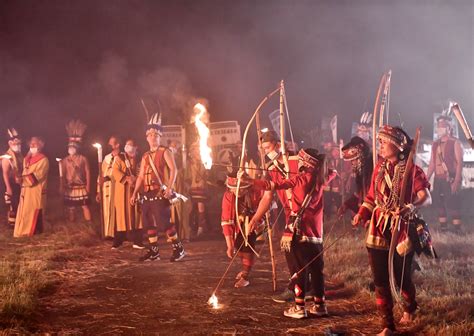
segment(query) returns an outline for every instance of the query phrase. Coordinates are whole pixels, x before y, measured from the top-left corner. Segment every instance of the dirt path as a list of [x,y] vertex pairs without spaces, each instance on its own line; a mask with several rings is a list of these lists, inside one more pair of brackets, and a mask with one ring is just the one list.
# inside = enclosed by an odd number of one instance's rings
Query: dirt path
[[[217,295],[222,305],[220,309],[211,309],[206,302],[228,263],[224,255],[223,241],[190,242],[186,247],[188,255],[182,262],[170,263],[168,259],[171,252],[168,246],[162,247],[162,260],[148,263],[140,263],[136,261],[140,253],[127,247],[117,251],[110,251],[107,243],[90,249],[88,257],[77,260],[71,257],[60,260],[64,265],[58,273],[63,279],[56,288],[44,294],[41,300],[39,331],[57,333],[64,335],[74,334],[95,335],[137,335],[242,334],[246,335],[279,334],[322,334],[329,329],[350,334],[373,334],[377,328],[372,300],[365,302],[342,283],[328,283],[328,305],[331,314],[329,318],[298,320],[286,318],[281,314],[285,306],[271,301],[271,265],[266,251],[257,263],[251,281],[251,287],[234,290],[232,277],[238,272],[238,261],[232,268],[226,280]],[[286,275],[283,258],[278,256],[279,288],[284,289]]]

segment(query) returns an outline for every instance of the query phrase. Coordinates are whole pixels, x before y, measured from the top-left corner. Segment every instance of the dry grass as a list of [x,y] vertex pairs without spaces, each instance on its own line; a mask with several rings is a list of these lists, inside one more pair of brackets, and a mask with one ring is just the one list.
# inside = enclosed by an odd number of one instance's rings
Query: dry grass
[[[414,275],[414,279],[417,289],[417,296],[420,306],[415,325],[408,332],[422,335],[474,335],[474,324],[473,320],[474,312],[473,282],[474,276],[474,233],[470,232],[460,235],[449,233],[441,233],[434,229],[432,233],[436,248],[440,258],[435,260],[421,256],[417,258],[423,269]],[[364,235],[360,234],[341,239],[337,245],[325,255],[326,274],[332,279],[345,282],[345,285],[355,290],[369,304],[374,305],[375,296],[368,288],[368,284],[371,278],[367,258],[367,254],[364,244]],[[337,230],[333,238],[341,234],[341,230]],[[398,306],[396,312],[400,315],[402,310]]]
[[66,261],[73,260],[80,260],[90,255],[88,248],[97,244],[98,240],[95,230],[88,225],[79,223],[73,226],[59,225],[55,227],[47,227],[47,233],[31,238],[12,239],[10,230],[2,230],[0,236],[1,252],[0,267],[0,325],[3,329],[3,334],[23,334],[34,330],[34,322],[39,298],[50,293],[61,278],[58,274]]
[[[51,303],[70,307],[74,300],[69,298],[69,293],[73,293],[79,284],[83,285],[106,269],[105,263],[110,261],[100,257],[104,247],[98,238],[96,227],[85,224],[67,224],[63,222],[60,211],[49,211],[46,234],[28,239],[11,239],[11,231],[0,229],[0,330],[0,335],[26,334],[42,331],[36,313],[41,298],[51,298]],[[419,258],[424,270],[415,274],[414,280],[417,287],[420,310],[414,325],[408,329],[400,329],[405,334],[434,335],[474,335],[473,313],[474,309],[473,291],[474,265],[474,233],[469,232],[461,236],[433,231],[433,236],[436,248],[441,258],[435,261],[423,257]],[[343,327],[351,334],[365,334],[379,328],[375,308],[375,297],[368,287],[371,278],[363,236],[361,232],[357,234],[350,233],[334,245],[325,255],[325,271],[328,281],[329,308],[341,314],[333,317],[322,325],[310,324],[294,328],[290,322],[291,328],[282,329],[276,326],[267,326],[267,330],[282,330],[292,334],[319,334],[327,328]],[[326,246],[348,228],[346,222],[346,228],[337,227],[326,242]],[[131,291],[114,285],[104,290],[124,295]],[[222,331],[231,334],[238,331],[229,325],[222,325]],[[117,260],[117,264],[124,269],[131,268],[126,260]],[[75,326],[62,325],[62,333],[68,334],[69,327],[74,330]],[[397,307],[396,316],[400,317],[401,311]],[[279,263],[282,268],[284,261],[279,257]],[[58,204],[53,203],[52,208],[57,209]],[[250,321],[257,327],[260,323]],[[108,277],[113,278],[113,273],[109,273]],[[217,327],[211,324],[210,330]],[[327,222],[328,228],[333,223]]]

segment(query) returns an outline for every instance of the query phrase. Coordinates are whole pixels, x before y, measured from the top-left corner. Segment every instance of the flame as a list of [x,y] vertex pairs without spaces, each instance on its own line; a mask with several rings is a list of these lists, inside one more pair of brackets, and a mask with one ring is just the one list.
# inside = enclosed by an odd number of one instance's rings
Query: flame
[[210,136],[210,132],[208,127],[206,125],[201,119],[207,111],[204,105],[198,103],[194,106],[194,110],[198,113],[195,115],[194,122],[198,131],[199,137],[199,145],[201,161],[206,169],[211,169],[213,163],[211,153],[212,153],[211,149],[208,145],[208,140]]
[[98,149],[102,148],[101,144],[99,143],[94,143],[92,146]]
[[218,299],[215,295],[214,293],[209,299],[208,302],[209,305],[212,306],[213,309],[217,309],[219,308]]
[[2,156],[1,154],[0,159],[7,159],[8,160],[12,158],[10,155],[6,154],[3,155]]
[[63,160],[60,158],[56,158],[56,159],[57,162],[61,162]]
[[264,128],[260,130],[262,131],[260,132],[265,133],[269,131],[269,129],[268,128]]

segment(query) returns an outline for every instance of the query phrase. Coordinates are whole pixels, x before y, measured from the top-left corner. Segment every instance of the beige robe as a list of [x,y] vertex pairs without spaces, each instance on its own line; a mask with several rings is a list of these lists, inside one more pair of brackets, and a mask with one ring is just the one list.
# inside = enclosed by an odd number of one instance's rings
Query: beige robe
[[102,197],[101,204],[103,212],[103,237],[114,237],[115,214],[114,207],[115,184],[116,186],[115,180],[113,176],[113,166],[115,159],[111,154],[107,154],[102,163],[101,169],[102,177],[108,180],[103,182],[102,189]]
[[49,161],[43,153],[39,153],[34,156],[28,155],[25,158],[23,163],[22,186],[19,205],[16,218],[14,232],[14,237],[32,236],[37,228],[38,223],[42,223],[43,212],[46,204],[47,176],[49,168]]
[[114,196],[115,221],[116,227],[116,231],[128,231],[142,228],[141,213],[138,204],[132,206],[130,203],[130,199],[133,192],[134,185],[130,185],[126,180],[127,176],[137,176],[138,173],[136,160],[127,156],[130,166],[129,168],[124,160],[126,154],[122,153],[115,157],[115,159],[112,170],[113,180],[115,181]]

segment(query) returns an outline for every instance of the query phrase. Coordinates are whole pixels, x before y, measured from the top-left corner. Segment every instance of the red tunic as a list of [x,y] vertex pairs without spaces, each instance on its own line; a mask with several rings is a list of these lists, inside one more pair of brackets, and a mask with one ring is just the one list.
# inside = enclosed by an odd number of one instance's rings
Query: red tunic
[[[166,183],[167,166],[164,157],[164,152],[170,149],[160,146],[157,151],[149,151],[143,154],[141,164],[139,168],[144,170],[145,177],[144,182],[144,191],[146,192],[160,189],[161,185],[159,181],[160,179],[162,183]],[[159,177],[158,179],[150,163],[150,158],[151,158],[158,173]]]
[[[432,150],[432,160],[435,160],[436,166],[441,166],[443,162],[446,164],[447,172],[444,171],[444,169],[439,169],[436,167],[435,171],[435,177],[441,179],[454,178],[456,175],[456,166],[455,147],[458,142],[460,147],[460,141],[455,138],[448,138],[445,145],[444,150],[440,151],[443,153],[438,153],[440,147],[442,143],[441,139],[439,139],[433,143]],[[441,175],[440,170],[444,172]]]
[[[290,205],[287,197],[292,197],[291,190],[287,191],[282,189],[276,191],[279,199],[283,207],[285,212],[286,222],[287,224],[291,211]],[[286,179],[280,171],[272,164],[268,167],[269,171],[269,177],[271,181],[277,184],[285,181]],[[289,166],[290,178],[298,174],[298,156],[289,156],[288,160]],[[281,166],[283,167],[283,163]]]
[[[387,250],[389,248],[391,235],[391,228],[393,217],[391,213],[398,206],[398,202],[391,203],[389,197],[393,188],[399,189],[401,185],[403,177],[403,165],[399,163],[393,164],[386,160],[381,160],[376,166],[373,173],[369,190],[363,203],[358,212],[365,221],[370,219],[370,223],[366,241],[366,246],[371,248]],[[416,194],[423,189],[429,189],[430,185],[425,174],[421,168],[415,165],[410,173],[410,177],[407,184],[407,190],[405,198],[405,203],[412,203],[416,198]],[[400,230],[401,230],[397,244],[402,242],[407,238],[406,231],[406,222],[402,220]],[[399,177],[397,182],[397,173]]]
[[[323,192],[324,186],[316,185],[312,194],[309,204],[303,213],[299,229],[301,233],[300,241],[315,243],[323,243]],[[290,189],[292,193],[292,210],[295,215],[300,210],[305,197],[312,189],[316,181],[313,171],[307,170],[297,175],[285,180],[273,181],[275,189],[279,192]],[[255,180],[254,183],[257,187],[267,190],[272,190],[272,185],[270,181]],[[289,227],[288,219],[283,235],[292,237],[293,233]]]
[[[236,222],[235,205],[235,195],[228,190],[224,193],[222,201],[221,224],[224,236],[230,236],[235,237],[236,234],[240,233],[239,227]],[[258,207],[259,202],[261,198],[261,192],[256,191],[254,188],[249,189],[249,193],[241,196],[239,194],[239,215],[243,215],[245,210],[250,210],[253,214]],[[243,225],[243,219],[240,220],[241,225]]]

